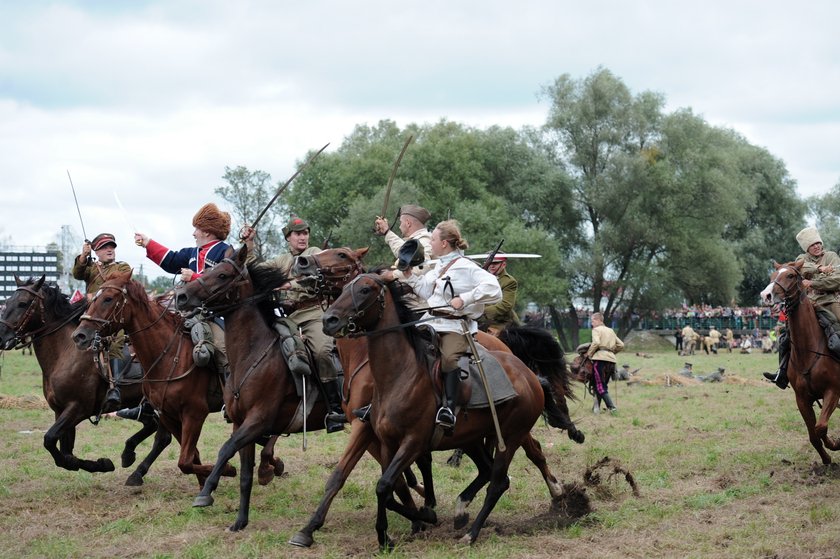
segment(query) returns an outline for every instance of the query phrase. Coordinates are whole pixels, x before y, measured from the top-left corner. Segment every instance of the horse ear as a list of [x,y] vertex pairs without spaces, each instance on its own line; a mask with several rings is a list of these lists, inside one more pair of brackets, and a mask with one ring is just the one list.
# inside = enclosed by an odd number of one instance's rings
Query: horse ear
[[45,281],[45,275],[42,275],[33,286],[33,290],[36,291],[40,290]]
[[355,255],[356,255],[357,259],[361,260],[368,252],[369,251],[369,247],[363,247],[354,251]]
[[126,271],[116,271],[106,277],[106,281],[113,278],[122,282],[127,282],[131,279],[133,272],[133,268],[130,268]]
[[779,263],[774,260],[772,262],[774,269],[778,270],[778,269],[782,267]]
[[804,264],[804,260],[798,260],[793,263],[792,266],[794,268],[798,271],[802,268]]
[[21,280],[17,274],[14,274],[14,277],[17,287],[20,287],[24,285],[26,283],[22,280]]
[[246,262],[248,254],[248,249],[247,245],[243,244],[241,248],[236,252],[236,260],[237,264],[242,265]]
[[225,251],[224,256],[224,258],[229,258],[233,255],[234,255],[236,251],[233,246],[229,246]]

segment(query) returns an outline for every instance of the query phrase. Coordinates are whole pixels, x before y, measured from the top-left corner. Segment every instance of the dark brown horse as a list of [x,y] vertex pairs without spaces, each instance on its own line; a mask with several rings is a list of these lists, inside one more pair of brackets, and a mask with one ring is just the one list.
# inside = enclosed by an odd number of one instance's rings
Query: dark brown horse
[[[223,315],[228,328],[225,333],[227,349],[232,371],[225,397],[228,413],[234,423],[234,433],[218,452],[217,467],[227,462],[238,450],[241,462],[239,515],[230,530],[240,530],[247,525],[253,461],[253,442],[263,435],[302,431],[302,424],[296,416],[301,402],[281,351],[278,335],[265,318],[274,304],[260,305],[272,295],[274,289],[288,280],[280,271],[246,265],[248,247],[244,247],[204,273],[199,281],[190,282],[176,290],[176,304],[181,311],[199,307]],[[193,506],[207,506],[213,503],[212,493],[219,479],[215,468],[195,501]],[[371,431],[357,419],[352,428],[351,441],[358,441],[359,457],[376,440],[369,440],[364,433]],[[321,401],[317,401],[308,420],[307,430],[323,429],[326,408]],[[357,398],[344,401],[346,413],[351,417],[350,410],[370,401],[371,393],[362,391]],[[403,501],[413,505],[406,489],[400,493]],[[354,370],[350,378],[357,378]]]
[[[73,334],[73,339],[80,350],[89,347],[96,332],[107,334],[123,329],[131,338],[133,346],[145,372],[142,385],[144,395],[159,413],[162,425],[175,436],[181,447],[177,465],[184,474],[195,474],[202,488],[213,466],[201,463],[197,444],[208,413],[222,410],[222,382],[217,373],[194,364],[192,355],[193,345],[189,335],[183,329],[183,318],[172,312],[160,302],[149,299],[142,284],[132,280],[130,271],[125,274],[115,274],[102,286]],[[272,455],[273,441],[264,448],[261,458],[280,467],[280,463]],[[221,475],[234,477],[237,470],[226,464]]]
[[[352,281],[326,312],[323,318],[325,333],[340,337],[355,329],[369,336],[368,344],[371,370],[375,385],[371,421],[375,433],[381,444],[381,460],[387,464],[376,488],[378,505],[376,527],[380,549],[393,549],[393,544],[387,533],[387,507],[411,518],[412,512],[396,505],[392,497],[396,480],[413,461],[432,450],[462,448],[478,467],[478,476],[459,496],[455,522],[457,528],[467,524],[466,507],[485,484],[490,483],[484,503],[462,542],[473,543],[497,501],[509,486],[508,469],[515,452],[530,436],[530,431],[545,406],[543,391],[535,375],[516,357],[509,353],[492,352],[506,372],[518,396],[496,406],[505,448],[490,456],[485,442],[496,438],[491,413],[486,409],[470,409],[468,419],[462,409],[453,435],[440,439],[435,448],[431,447],[435,427],[433,419],[437,405],[432,377],[425,364],[424,347],[417,339],[415,329],[402,327],[410,312],[402,302],[395,283],[387,285],[375,274],[362,274]],[[423,507],[416,515],[416,519],[436,523],[435,512]]]
[[[782,264],[774,263],[775,270],[771,273],[769,285],[762,291],[761,296],[765,304],[776,304],[783,303],[787,317],[787,330],[790,337],[790,357],[787,368],[787,374],[795,394],[798,408],[807,428],[810,442],[822,459],[823,464],[828,464],[832,461],[825,448],[833,451],[840,450],[840,441],[828,436],[828,422],[840,399],[840,361],[829,352],[823,330],[817,319],[813,305],[806,295],[802,283],[801,269],[803,261]],[[822,411],[817,421],[813,407],[818,400],[822,400]]]
[[[25,282],[16,278],[18,289],[6,301],[0,324],[0,348],[11,349],[31,337],[39,364],[42,370],[44,395],[55,416],[55,422],[45,433],[44,446],[51,454],[57,466],[74,471],[103,472],[114,471],[115,467],[109,457],[92,460],[80,459],[73,454],[77,425],[86,419],[99,415],[109,383],[98,371],[91,354],[77,351],[70,336],[87,304],[86,299],[73,304],[56,287],[45,283],[43,275],[38,281],[31,279]],[[127,440],[121,458],[123,467],[130,467],[136,459],[135,448],[152,433],[157,433],[150,453],[126,481],[127,486],[143,485],[143,477],[157,457],[170,442],[171,436],[165,429],[159,428],[156,418],[143,415],[140,419],[144,428]],[[139,385],[123,386],[122,394],[123,402],[129,406],[139,405],[142,395]]]
[[[509,333],[507,339],[524,359],[538,367],[551,370],[552,386],[546,390],[557,395],[558,407],[565,411],[565,417],[559,414],[551,419],[552,425],[569,430],[569,437],[580,443],[585,439],[583,433],[577,430],[568,415],[565,394],[571,394],[565,374],[565,361],[556,342],[548,333],[527,331]],[[306,275],[316,278],[324,306],[339,296],[344,286],[365,271],[362,262],[368,248],[354,249],[342,247],[322,251],[316,254],[297,257],[291,273],[296,276]],[[323,525],[331,503],[344,484],[366,448],[379,461],[379,443],[370,424],[354,420],[352,434],[344,453],[326,484],[324,496],[306,526],[290,540],[293,545],[309,547],[313,542],[313,533]],[[367,339],[363,337],[350,338],[340,337],[336,342],[345,376],[343,399],[348,416],[352,418],[351,411],[371,402],[374,386],[368,355]],[[433,509],[436,503],[431,476],[426,466],[428,458],[423,457],[419,464],[424,481],[422,489],[416,486],[410,468],[405,471],[407,482],[425,496],[424,506]],[[523,446],[528,456],[542,472],[551,491],[557,480],[548,469],[537,442],[529,437]],[[511,349],[498,338],[479,331],[476,340],[488,349],[510,353]]]

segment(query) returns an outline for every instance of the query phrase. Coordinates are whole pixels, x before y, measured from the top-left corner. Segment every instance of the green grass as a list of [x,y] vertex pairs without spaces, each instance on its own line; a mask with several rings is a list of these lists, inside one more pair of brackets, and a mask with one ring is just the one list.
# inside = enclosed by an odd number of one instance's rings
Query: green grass
[[[776,355],[703,354],[685,358],[671,351],[652,351],[653,358],[637,356],[631,343],[620,361],[630,364],[648,384],[611,383],[611,392],[621,412],[617,416],[591,414],[592,400],[578,383],[574,387],[581,401],[571,403],[572,416],[588,438],[583,446],[571,443],[564,433],[538,423],[533,434],[541,442],[552,470],[564,482],[583,483],[583,472],[607,455],[633,475],[641,491],[635,498],[623,477],[603,470],[601,486],[586,489],[594,512],[563,527],[539,523],[549,511],[548,492],[535,467],[519,452],[511,467],[511,489],[499,502],[475,547],[464,549],[456,541],[464,533],[451,527],[455,498],[476,473],[467,459],[459,470],[444,465],[449,453],[436,453],[434,469],[440,524],[412,539],[408,522],[390,513],[390,534],[397,544],[393,557],[469,558],[570,557],[796,557],[823,556],[840,543],[835,526],[840,513],[838,470],[814,467],[818,457],[809,444],[791,393],[758,381],[761,371],[775,368]],[[212,507],[198,509],[190,506],[198,490],[195,478],[182,475],[176,467],[178,448],[175,442],[152,467],[141,489],[124,487],[130,468],[102,475],[58,469],[42,446],[43,432],[54,422],[51,410],[0,409],[0,497],[5,514],[0,517],[0,557],[109,557],[120,556],[174,558],[237,557],[369,557],[377,552],[374,518],[376,507],[374,490],[380,468],[371,458],[363,459],[336,499],[313,548],[301,551],[285,543],[305,523],[320,501],[324,484],[348,439],[348,434],[310,433],[306,452],[301,449],[301,436],[280,439],[276,452],[285,461],[287,474],[265,487],[254,485],[249,526],[239,534],[226,532],[238,512],[238,478],[222,478]],[[122,442],[137,429],[131,421],[103,421],[98,427],[85,423],[78,427],[76,453],[87,458],[109,457],[118,465]],[[0,396],[42,397],[37,361],[27,356],[6,353],[1,360]],[[724,366],[732,382],[664,387],[664,375],[674,375],[688,359],[700,375]],[[209,418],[198,446],[204,461],[212,461],[231,428],[218,417]],[[485,494],[482,490],[469,510],[474,517]],[[138,461],[149,448],[149,441],[138,449]]]

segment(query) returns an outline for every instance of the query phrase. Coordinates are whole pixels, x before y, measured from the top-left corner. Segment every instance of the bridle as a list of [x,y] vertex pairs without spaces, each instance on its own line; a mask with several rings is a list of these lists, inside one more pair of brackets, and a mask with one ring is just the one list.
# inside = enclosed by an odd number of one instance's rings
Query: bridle
[[322,310],[326,310],[334,298],[333,294],[337,291],[340,291],[339,285],[346,285],[354,279],[359,277],[365,271],[359,259],[353,258],[349,264],[338,264],[330,266],[324,266],[319,259],[317,253],[305,256],[314,260],[316,271],[316,296],[320,299]]
[[[203,303],[201,306],[212,312],[218,313],[229,310],[248,301],[240,301],[240,287],[247,284],[249,281],[248,271],[246,266],[240,266],[230,258],[226,257],[220,263],[228,263],[233,267],[237,274],[236,279],[213,288],[209,286],[203,277],[199,276],[194,281],[200,285],[201,289],[196,295]],[[206,297],[202,297],[201,294],[206,294]],[[212,308],[211,305],[217,305]]]
[[[19,286],[17,291],[24,291],[30,293],[33,297],[16,326],[5,319],[0,318],[0,323],[12,330],[17,345],[21,343],[25,336],[36,336],[47,329],[46,316],[44,305],[44,294],[27,286]],[[40,314],[41,326],[35,330],[29,331],[24,331],[35,315],[36,311]]]
[[[770,284],[777,286],[782,292],[785,308],[790,311],[794,310],[801,300],[804,295],[801,286],[802,275],[797,269],[789,266],[778,269]],[[796,276],[796,280],[790,285],[786,287],[778,280],[781,270],[783,270],[788,267]]]
[[93,322],[99,325],[97,330],[101,330],[109,326],[113,323],[123,324],[124,320],[123,312],[127,302],[127,291],[125,287],[118,287],[105,284],[100,287],[91,302],[91,307],[107,289],[118,291],[122,296],[120,300],[115,304],[109,315],[105,318],[98,318],[86,313],[80,316],[80,320],[85,320]]
[[[351,335],[358,333],[362,329],[357,325],[357,320],[363,317],[371,307],[378,303],[379,305],[379,312],[377,317],[377,321],[382,317],[385,307],[385,290],[386,286],[385,282],[373,274],[357,275],[345,288],[350,293],[353,311],[347,320],[347,325],[343,330]],[[354,288],[356,283],[365,276],[371,279],[378,285],[379,289],[376,297],[366,298],[362,300],[357,299],[357,293]]]

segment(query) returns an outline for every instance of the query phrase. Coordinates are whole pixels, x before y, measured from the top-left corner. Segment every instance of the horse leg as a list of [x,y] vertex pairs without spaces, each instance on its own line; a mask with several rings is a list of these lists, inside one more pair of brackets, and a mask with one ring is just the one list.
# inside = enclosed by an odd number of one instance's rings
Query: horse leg
[[484,444],[479,443],[464,448],[465,453],[472,459],[477,468],[477,476],[459,495],[456,504],[454,519],[454,529],[460,529],[467,525],[469,518],[469,514],[466,510],[473,500],[480,489],[487,484],[491,477],[493,460],[489,450]]
[[[234,430],[229,439],[224,443],[220,449],[215,463],[193,503],[193,507],[203,507],[212,505],[214,501],[212,494],[217,487],[221,477],[229,466],[228,462],[238,451],[246,446],[254,443],[262,434],[262,424],[246,422],[240,426],[234,426]],[[253,469],[253,455],[251,464]],[[247,519],[247,511],[245,515]]]
[[305,527],[299,531],[289,540],[289,544],[300,547],[310,547],[314,542],[313,533],[322,527],[325,521],[327,513],[333,500],[366,450],[375,439],[372,427],[369,424],[354,420],[349,441],[340,459],[325,485],[325,492],[316,510]]
[[470,544],[475,542],[487,518],[504,492],[509,488],[510,482],[508,475],[508,469],[519,443],[507,440],[507,447],[505,452],[496,452],[493,464],[490,482],[483,505],[470,528],[460,542]]
[[436,523],[433,510],[431,515],[426,514],[424,518],[419,515],[417,511],[411,511],[406,507],[398,504],[393,496],[394,489],[397,478],[402,475],[403,471],[417,458],[416,453],[410,449],[420,448],[420,441],[413,441],[406,439],[389,462],[388,448],[381,446],[381,458],[383,463],[388,463],[387,468],[383,468],[383,473],[376,485],[377,507],[376,529],[379,546],[381,551],[393,551],[394,545],[387,533],[388,524],[387,515],[387,509],[393,510],[412,520],[420,520],[432,523]]
[[[209,475],[218,468],[221,476],[234,477],[237,469],[225,462],[220,467],[218,463],[214,466],[202,464],[200,460],[200,455],[197,445],[206,415],[206,413],[199,418],[185,417],[181,426],[181,451],[178,461],[178,467],[183,473],[196,475],[199,486],[203,488]],[[232,450],[227,460],[237,451]]]
[[[84,417],[77,417],[73,407],[68,407],[58,416],[56,421],[44,435],[44,446],[52,456],[57,466],[71,471],[81,470],[91,472],[108,472],[116,470],[113,463],[109,458],[101,458],[94,461],[77,458],[73,453],[73,448],[75,440],[75,427]],[[62,448],[59,450],[59,443]]]
[[815,430],[816,417],[813,408],[813,403],[802,397],[797,392],[796,400],[800,413],[806,425],[810,442],[820,456],[823,464],[830,464],[831,460],[823,445],[822,440],[817,434]]
[[136,433],[126,440],[123,451],[121,455],[121,467],[126,468],[130,467],[136,461],[136,455],[135,450],[144,440],[157,431],[157,422],[156,418],[141,415],[138,421],[142,423],[142,428]]
[[821,439],[823,443],[829,450],[836,451],[840,448],[840,441],[835,440],[828,436],[828,422],[840,399],[840,392],[830,389],[824,393],[822,412],[815,426],[815,432]]
[[274,451],[275,445],[279,437],[273,434],[264,446],[260,454],[260,464],[258,470],[258,483],[261,485],[267,485],[274,477],[278,477],[282,475],[285,467],[282,460],[274,456]]
[[544,454],[542,451],[540,443],[528,432],[522,443],[522,447],[530,461],[539,469],[548,487],[552,499],[558,498],[563,492],[562,484],[558,481],[549,468]]
[[239,449],[240,461],[240,498],[239,509],[236,520],[233,525],[229,527],[228,531],[235,532],[245,528],[248,524],[250,504],[250,499],[252,491],[255,461],[255,443],[252,442]]
[[143,485],[143,480],[151,465],[171,442],[172,434],[161,425],[157,425],[157,429],[151,451],[132,474],[126,479],[125,486],[139,486]]
[[[432,509],[436,508],[436,498],[432,473],[432,454],[428,452],[422,455],[417,459],[416,463],[423,479],[423,492],[418,491],[418,494],[424,497],[424,507]],[[415,479],[415,484],[408,483],[417,490]],[[405,479],[408,481],[408,474]],[[411,472],[410,469],[406,471]]]

